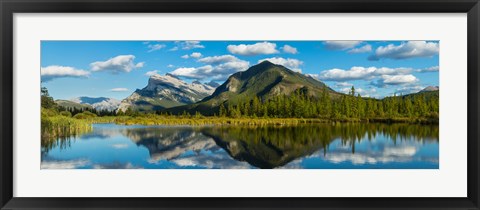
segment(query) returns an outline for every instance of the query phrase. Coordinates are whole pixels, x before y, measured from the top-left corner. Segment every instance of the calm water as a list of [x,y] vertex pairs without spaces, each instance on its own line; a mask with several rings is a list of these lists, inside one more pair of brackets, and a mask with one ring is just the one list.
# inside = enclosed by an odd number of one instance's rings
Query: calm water
[[434,125],[380,124],[315,124],[311,125],[254,127],[248,126],[210,126],[200,127],[178,126],[126,126],[110,124],[94,124],[92,132],[54,142],[48,145],[42,145],[42,169],[72,168],[89,169],[180,169],[225,169],[270,168],[331,169],[352,169],[356,168],[393,169],[439,169],[439,127]]

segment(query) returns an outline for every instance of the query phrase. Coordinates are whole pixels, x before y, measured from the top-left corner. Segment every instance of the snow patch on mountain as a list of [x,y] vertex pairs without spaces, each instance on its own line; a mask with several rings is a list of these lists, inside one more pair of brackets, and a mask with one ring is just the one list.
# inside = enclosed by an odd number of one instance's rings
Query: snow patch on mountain
[[168,86],[180,89],[189,92],[195,93],[212,94],[215,88],[212,87],[208,85],[199,83],[200,82],[194,82],[190,84],[170,74],[167,74],[164,76],[157,74],[155,74],[150,77],[148,86],[144,89],[149,90],[153,90],[157,88],[158,85],[162,86],[169,87]]
[[95,109],[99,111],[102,110],[112,111],[117,109],[120,105],[121,101],[113,98],[99,97],[91,97],[81,96],[83,97],[79,97],[71,99],[70,100],[70,101],[82,104],[86,104],[90,105]]

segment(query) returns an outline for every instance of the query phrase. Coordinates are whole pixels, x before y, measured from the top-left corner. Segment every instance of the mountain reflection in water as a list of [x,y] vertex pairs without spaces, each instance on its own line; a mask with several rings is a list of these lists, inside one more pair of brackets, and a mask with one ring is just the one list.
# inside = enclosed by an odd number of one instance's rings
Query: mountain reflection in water
[[95,124],[91,133],[57,140],[62,142],[42,146],[42,169],[65,168],[151,168],[155,169],[182,168],[267,168],[294,168],[317,169],[340,168],[438,168],[438,149],[439,129],[437,125],[389,124],[363,123],[348,123],[326,124],[305,124],[290,126],[206,126],[201,127],[181,126],[125,126],[110,124]]

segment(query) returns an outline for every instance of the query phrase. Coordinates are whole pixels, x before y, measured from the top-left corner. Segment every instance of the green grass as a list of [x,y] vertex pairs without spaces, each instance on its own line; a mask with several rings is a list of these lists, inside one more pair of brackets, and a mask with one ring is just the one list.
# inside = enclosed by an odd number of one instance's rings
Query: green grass
[[98,123],[107,122],[115,123],[117,124],[132,125],[136,124],[141,125],[265,125],[269,124],[278,125],[290,124],[311,123],[315,123],[328,122],[328,120],[316,119],[307,119],[285,118],[238,118],[216,117],[189,117],[167,116],[151,116],[147,117],[116,117],[105,119],[98,119]]
[[63,144],[67,141],[58,141],[61,140],[68,140],[72,137],[88,132],[92,130],[92,121],[90,121],[83,119],[82,120],[60,115],[52,116],[46,116],[42,115],[41,122],[41,144],[43,149],[48,150],[52,148],[58,144]]
[[415,123],[434,124],[438,124],[438,119],[422,118],[383,118],[365,119],[349,118],[331,119],[309,118],[262,118],[244,117],[240,118],[218,117],[192,116],[168,116],[149,114],[149,115],[132,117],[133,116],[99,117],[89,119],[88,122],[93,123],[112,123],[126,125],[202,125],[290,125],[295,124],[316,123],[339,122],[372,122],[395,123]]

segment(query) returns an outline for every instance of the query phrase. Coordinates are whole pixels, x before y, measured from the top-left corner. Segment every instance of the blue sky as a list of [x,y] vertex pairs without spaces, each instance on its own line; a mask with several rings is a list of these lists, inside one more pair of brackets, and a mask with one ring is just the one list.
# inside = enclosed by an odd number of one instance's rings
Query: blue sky
[[134,90],[146,87],[149,75],[171,73],[189,82],[196,80],[203,82],[215,81],[221,84],[233,73],[244,70],[264,60],[283,65],[298,72],[309,75],[322,81],[332,88],[340,92],[345,92],[353,85],[362,96],[381,98],[395,94],[417,92],[428,86],[439,86],[439,41],[276,41],[259,41],[41,41],[41,70],[42,86],[47,87],[51,95],[56,99],[69,99],[81,96],[100,97],[109,97],[119,99],[127,98]]

